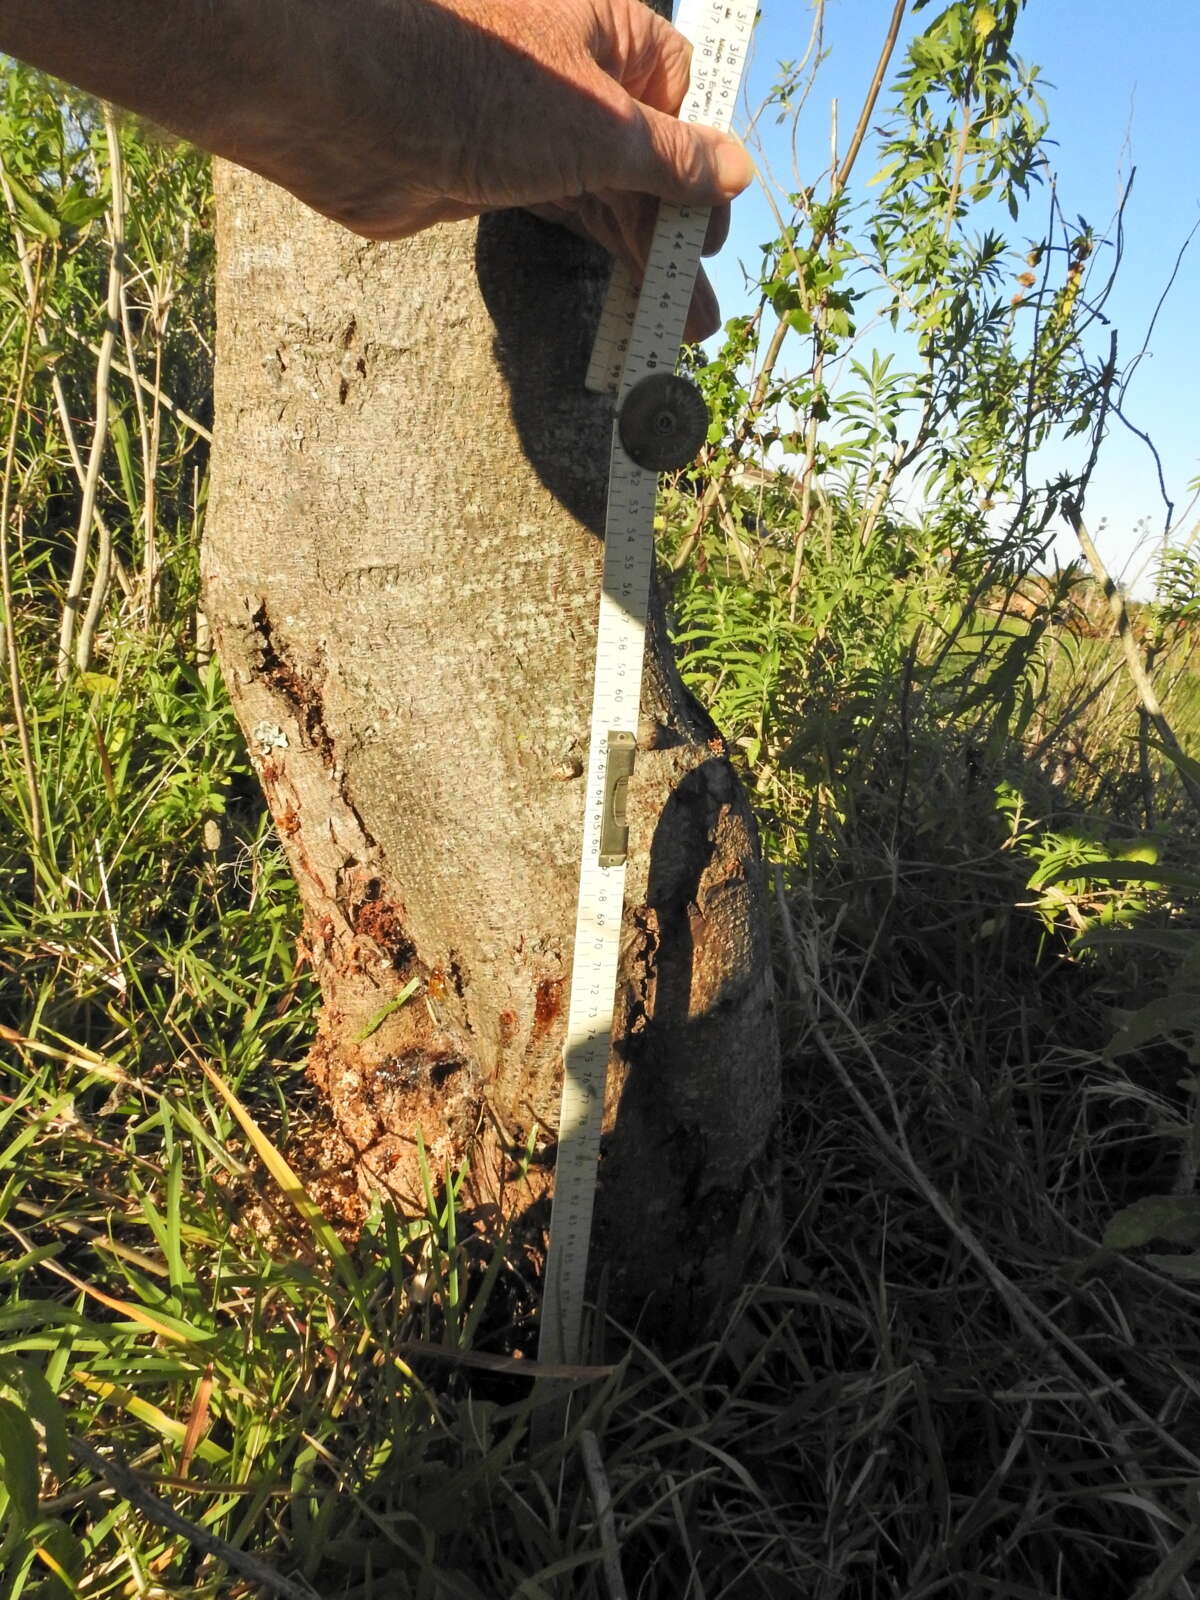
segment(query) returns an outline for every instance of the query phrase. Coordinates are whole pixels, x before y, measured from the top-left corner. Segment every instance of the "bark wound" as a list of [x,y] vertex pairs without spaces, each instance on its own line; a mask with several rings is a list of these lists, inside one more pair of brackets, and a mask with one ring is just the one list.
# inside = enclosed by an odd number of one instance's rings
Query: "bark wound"
[[[363,1196],[382,1188],[408,1213],[424,1205],[417,1136],[436,1166],[462,1162],[479,1127],[482,1105],[479,1076],[472,1066],[456,1004],[466,989],[461,965],[451,953],[446,974],[421,964],[402,900],[390,892],[380,849],[354,805],[337,754],[317,669],[301,662],[261,601],[252,610],[244,651],[249,680],[269,694],[279,742],[256,761],[281,839],[304,890],[305,924],[302,939],[325,999],[308,1073],[328,1101],[334,1124],[357,1179],[355,1197],[337,1210],[348,1223],[361,1216]],[[420,990],[391,1011],[404,987],[415,976]]]
[[537,1041],[545,1037],[551,1030],[562,1008],[563,979],[545,978],[538,983],[535,994],[534,1019],[532,1038]]
[[416,956],[415,947],[402,922],[403,906],[391,903],[382,897],[380,879],[370,879],[366,886],[366,897],[352,909],[351,920],[355,932],[369,938],[383,953],[397,971],[404,971]]
[[300,672],[289,658],[284,645],[278,640],[264,600],[253,615],[252,624],[259,638],[260,659],[257,674],[271,688],[288,702],[297,721],[325,764],[332,767],[334,760],[333,743],[325,726],[323,705],[320,690],[311,677]]

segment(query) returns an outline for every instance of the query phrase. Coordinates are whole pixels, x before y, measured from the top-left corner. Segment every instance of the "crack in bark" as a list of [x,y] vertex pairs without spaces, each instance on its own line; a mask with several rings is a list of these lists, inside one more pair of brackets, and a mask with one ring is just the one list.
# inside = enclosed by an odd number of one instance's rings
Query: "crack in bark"
[[631,911],[630,920],[639,937],[627,965],[632,978],[627,987],[627,1010],[618,1047],[622,1055],[629,1054],[628,1043],[643,1034],[650,1024],[657,973],[657,958],[660,942],[657,910],[649,906],[641,906]]
[[319,755],[324,765],[332,770],[335,764],[333,740],[325,726],[323,701],[319,690],[310,678],[297,669],[278,637],[263,600],[252,616],[251,625],[258,638],[259,662],[253,673],[287,701],[298,723]]
[[279,636],[263,599],[252,614],[250,628],[256,642],[251,648],[251,654],[257,653],[258,662],[250,667],[251,677],[261,682],[284,699],[297,723],[334,783],[338,797],[346,807],[367,848],[376,849],[377,843],[350,794],[344,762],[337,759],[334,739],[326,725],[323,695],[311,676],[297,667]]

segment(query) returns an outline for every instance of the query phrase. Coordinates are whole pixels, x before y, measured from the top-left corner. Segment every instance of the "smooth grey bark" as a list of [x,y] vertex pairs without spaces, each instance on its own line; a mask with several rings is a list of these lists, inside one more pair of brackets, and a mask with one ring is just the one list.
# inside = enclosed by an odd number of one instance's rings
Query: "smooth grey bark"
[[[305,905],[305,938],[325,1002],[310,1065],[352,1155],[353,1181],[419,1207],[418,1128],[436,1172],[470,1159],[475,1204],[521,1220],[535,1252],[552,1178],[573,929],[610,423],[608,403],[583,391],[584,370],[607,267],[594,249],[521,213],[432,230],[401,245],[371,245],[319,219],[264,182],[227,167],[219,174],[217,403],[212,493],[204,545],[205,604],[226,678]],[[752,815],[714,727],[679,683],[660,619],[651,637],[635,783],[616,1048],[609,1083],[594,1259],[606,1269],[612,1309],[636,1316],[651,1296],[663,1318],[718,1305],[773,1236],[778,1070],[763,886]],[[412,975],[422,993],[366,1031]]]

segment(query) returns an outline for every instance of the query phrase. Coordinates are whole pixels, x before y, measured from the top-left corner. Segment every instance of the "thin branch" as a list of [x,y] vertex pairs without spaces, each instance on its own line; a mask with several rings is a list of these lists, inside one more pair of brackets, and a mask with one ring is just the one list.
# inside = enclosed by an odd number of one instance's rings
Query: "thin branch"
[[1148,433],[1140,429],[1127,418],[1120,404],[1114,403],[1109,407],[1122,425],[1145,445],[1154,461],[1160,494],[1165,507],[1164,518],[1164,533],[1169,534],[1175,516],[1174,503],[1167,488],[1163,464],[1157,447]]
[[11,417],[0,496],[0,591],[3,607],[3,628],[13,712],[25,775],[32,854],[36,860],[40,852],[43,828],[36,770],[25,710],[15,625],[9,549],[9,528],[18,431],[23,411],[36,318],[36,302],[40,287],[40,259],[34,284],[35,298],[27,319],[15,391],[11,401]]
[[628,1600],[628,1591],[624,1581],[620,1557],[620,1551],[612,1505],[612,1494],[596,1435],[589,1429],[583,1429],[580,1436],[580,1447],[584,1468],[595,1509],[601,1548],[602,1564],[610,1600]]
[[1161,743],[1170,756],[1183,758],[1174,762],[1180,782],[1192,805],[1200,815],[1200,786],[1188,770],[1187,759],[1160,703],[1147,665],[1132,629],[1125,597],[1107,570],[1084,522],[1078,503],[1066,499],[1063,507],[1065,515],[1077,538],[1096,580],[1102,587],[1120,639],[1129,675],[1133,682],[1142,710],[1155,729]]
[[1120,667],[1113,667],[1082,696],[1070,702],[1051,728],[1028,753],[1028,760],[1035,765],[1055,745],[1062,734],[1079,720],[1109,687],[1120,672]]
[[[1052,174],[1048,187],[1049,212],[1042,258],[1042,278],[1033,302],[1033,330],[1028,361],[1028,374],[1024,389],[1024,402],[1021,416],[1020,483],[1019,505],[1024,508],[1030,498],[1029,471],[1032,438],[1036,411],[1036,398],[1042,349],[1043,307],[1049,286],[1055,225],[1059,210],[1056,192],[1056,181]],[[989,493],[995,494],[1003,465],[999,463]]]
[[896,0],[889,28],[846,155],[837,173],[833,187],[835,195],[841,192],[850,176],[865,138],[897,39],[908,0]]
[[[1104,423],[1110,411],[1123,426],[1145,445],[1154,462],[1160,495],[1164,509],[1163,535],[1168,538],[1175,514],[1175,507],[1168,490],[1161,457],[1150,435],[1132,423],[1124,413],[1125,396],[1133,375],[1146,353],[1153,329],[1177,277],[1185,254],[1200,224],[1196,223],[1180,248],[1170,275],[1152,314],[1141,349],[1122,374],[1117,395],[1113,396],[1116,368],[1116,332],[1111,335],[1109,360],[1101,375],[1103,386],[1101,417],[1093,431],[1092,450],[1087,469],[1080,483],[1079,499],[1082,504],[1097,459]],[[1125,186],[1116,214],[1116,240],[1113,266],[1098,298],[1089,303],[1094,317],[1111,294],[1124,255],[1124,215],[1136,175],[1134,168]],[[1083,332],[1084,322],[1076,332]]]
[[1064,497],[1061,509],[1075,534],[1095,579],[1103,590],[1120,639],[1129,675],[1134,685],[1144,717],[1154,726],[1164,750],[1170,755],[1189,803],[1200,813],[1200,785],[1190,773],[1186,756],[1161,706],[1146,662],[1132,629],[1124,596],[1108,571],[1084,522],[1082,511],[1083,500],[1095,468],[1109,410],[1113,409],[1112,392],[1117,362],[1117,337],[1115,329],[1111,335],[1109,359],[1104,370],[1100,407],[1093,429],[1089,457],[1080,481],[1078,497]]
[[[175,421],[209,444],[213,441],[212,431],[180,407],[171,396],[146,375],[133,370],[115,356],[111,363],[113,370],[138,385],[146,395],[152,399]],[[99,356],[101,346],[64,323],[63,330],[69,337],[82,344],[95,356]]]
[[[848,151],[832,181],[830,203],[831,217],[836,215],[837,202],[851,175],[873,115],[894,50],[908,0],[895,0],[892,16]],[[732,455],[735,460],[740,454],[754,420],[763,407],[768,389],[790,328],[785,319],[776,324],[759,369],[741,432],[734,441]],[[711,480],[702,496],[689,531],[676,554],[672,569],[678,571],[686,564],[720,495],[720,483]],[[770,192],[769,184],[764,182],[763,190],[776,215],[782,235],[783,223]],[[819,234],[813,241],[813,249],[819,248],[822,239]],[[755,317],[761,320],[762,306]]]
[[955,153],[951,190],[947,203],[943,234],[943,239],[948,243],[951,237],[961,191],[961,183],[973,120],[969,98],[964,98],[962,105],[962,123]]
[[[120,321],[121,293],[125,267],[125,230],[123,166],[117,129],[111,107],[104,105],[104,122],[109,160],[111,199],[109,224],[111,244],[105,329],[97,362],[94,428],[81,504],[74,561],[64,605],[59,644],[58,681],[64,682],[70,670],[75,623],[83,591],[90,532],[108,433],[111,392],[111,368]],[[95,630],[107,590],[111,566],[112,540],[105,528],[100,532],[92,588],[74,652],[75,665],[82,671],[88,668]]]
[[[896,0],[891,22],[877,61],[875,72],[863,103],[850,147],[832,182],[829,202],[831,217],[836,213],[836,204],[851,175],[872,117],[895,46],[908,0]],[[774,332],[757,379],[750,408],[751,414],[760,409],[788,330],[788,323],[780,322]],[[813,240],[813,250],[819,247],[821,240],[819,236]]]
[[[33,273],[30,264],[32,252],[20,224],[13,194],[3,167],[0,162],[0,191],[3,195],[13,233],[16,252],[28,302],[32,306],[35,299]],[[78,446],[64,388],[55,363],[50,364],[51,387],[63,435],[77,480],[82,490],[86,476],[86,470]],[[39,307],[34,332],[42,344],[48,343],[43,317],[54,313],[51,307]],[[102,514],[96,506],[93,519],[100,537],[106,536]],[[118,577],[126,593],[130,593],[123,570],[118,563]],[[77,339],[82,338],[71,328],[63,323],[64,331]]]
[[248,1552],[241,1550],[177,1513],[173,1508],[146,1489],[132,1470],[116,1456],[104,1456],[87,1441],[77,1437],[69,1437],[67,1446],[73,1456],[102,1478],[137,1511],[150,1522],[187,1541],[195,1550],[219,1560],[241,1577],[285,1600],[317,1600],[316,1593],[308,1584],[294,1581]]
[[[144,471],[144,496],[143,583],[147,623],[153,621],[158,612],[162,570],[162,557],[157,540],[157,479],[162,429],[162,409],[156,402],[152,408],[150,437],[143,444],[146,465]],[[154,365],[156,382],[161,377],[163,358],[164,328],[156,321],[156,332]]]
[[[26,772],[26,788],[29,801],[29,835],[36,857],[42,846],[42,803],[37,787],[37,766],[34,761],[34,750],[29,738],[29,723],[26,719],[26,698],[21,680],[21,665],[16,648],[16,624],[13,617],[13,578],[8,561],[8,515],[10,511],[11,479],[13,475],[13,438],[10,434],[10,455],[5,463],[5,485],[0,513],[0,583],[5,611],[5,653],[8,658],[8,689],[13,699],[13,720],[21,752],[21,764]],[[13,406],[13,435],[21,412],[19,404]]]
[[[139,442],[142,460],[143,590],[142,598],[147,622],[151,620],[156,609],[157,569],[158,561],[155,536],[155,490],[160,409],[155,404],[153,439],[141,383],[133,382],[133,395],[139,430]],[[137,372],[136,350],[130,310],[128,272],[122,271],[119,287],[120,324],[128,371]],[[161,334],[157,341],[156,377],[161,369]],[[124,252],[123,229],[121,247]]]
[[1120,401],[1122,405],[1131,379],[1147,353],[1155,326],[1180,272],[1184,258],[1200,226],[1199,219],[1189,231],[1178,251],[1172,270],[1156,304],[1146,329],[1143,345],[1124,373],[1120,387]]

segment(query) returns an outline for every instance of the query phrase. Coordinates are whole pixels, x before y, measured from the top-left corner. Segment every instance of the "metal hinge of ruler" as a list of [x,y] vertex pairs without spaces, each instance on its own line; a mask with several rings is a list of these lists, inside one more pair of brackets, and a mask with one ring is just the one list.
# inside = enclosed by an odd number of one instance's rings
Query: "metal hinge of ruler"
[[[614,273],[595,342],[586,386],[616,400],[609,482],[603,573],[586,787],[583,842],[552,1212],[540,1332],[539,1362],[577,1363],[617,982],[628,828],[624,806],[636,750],[646,623],[654,559],[653,524],[658,470],[683,463],[672,457],[682,439],[689,460],[703,441],[708,418],[694,388],[674,374],[708,223],[709,210],[662,204],[640,293],[619,266]],[[756,13],[757,0],[681,0],[674,24],[692,43],[691,84],[679,118],[730,130]]]

